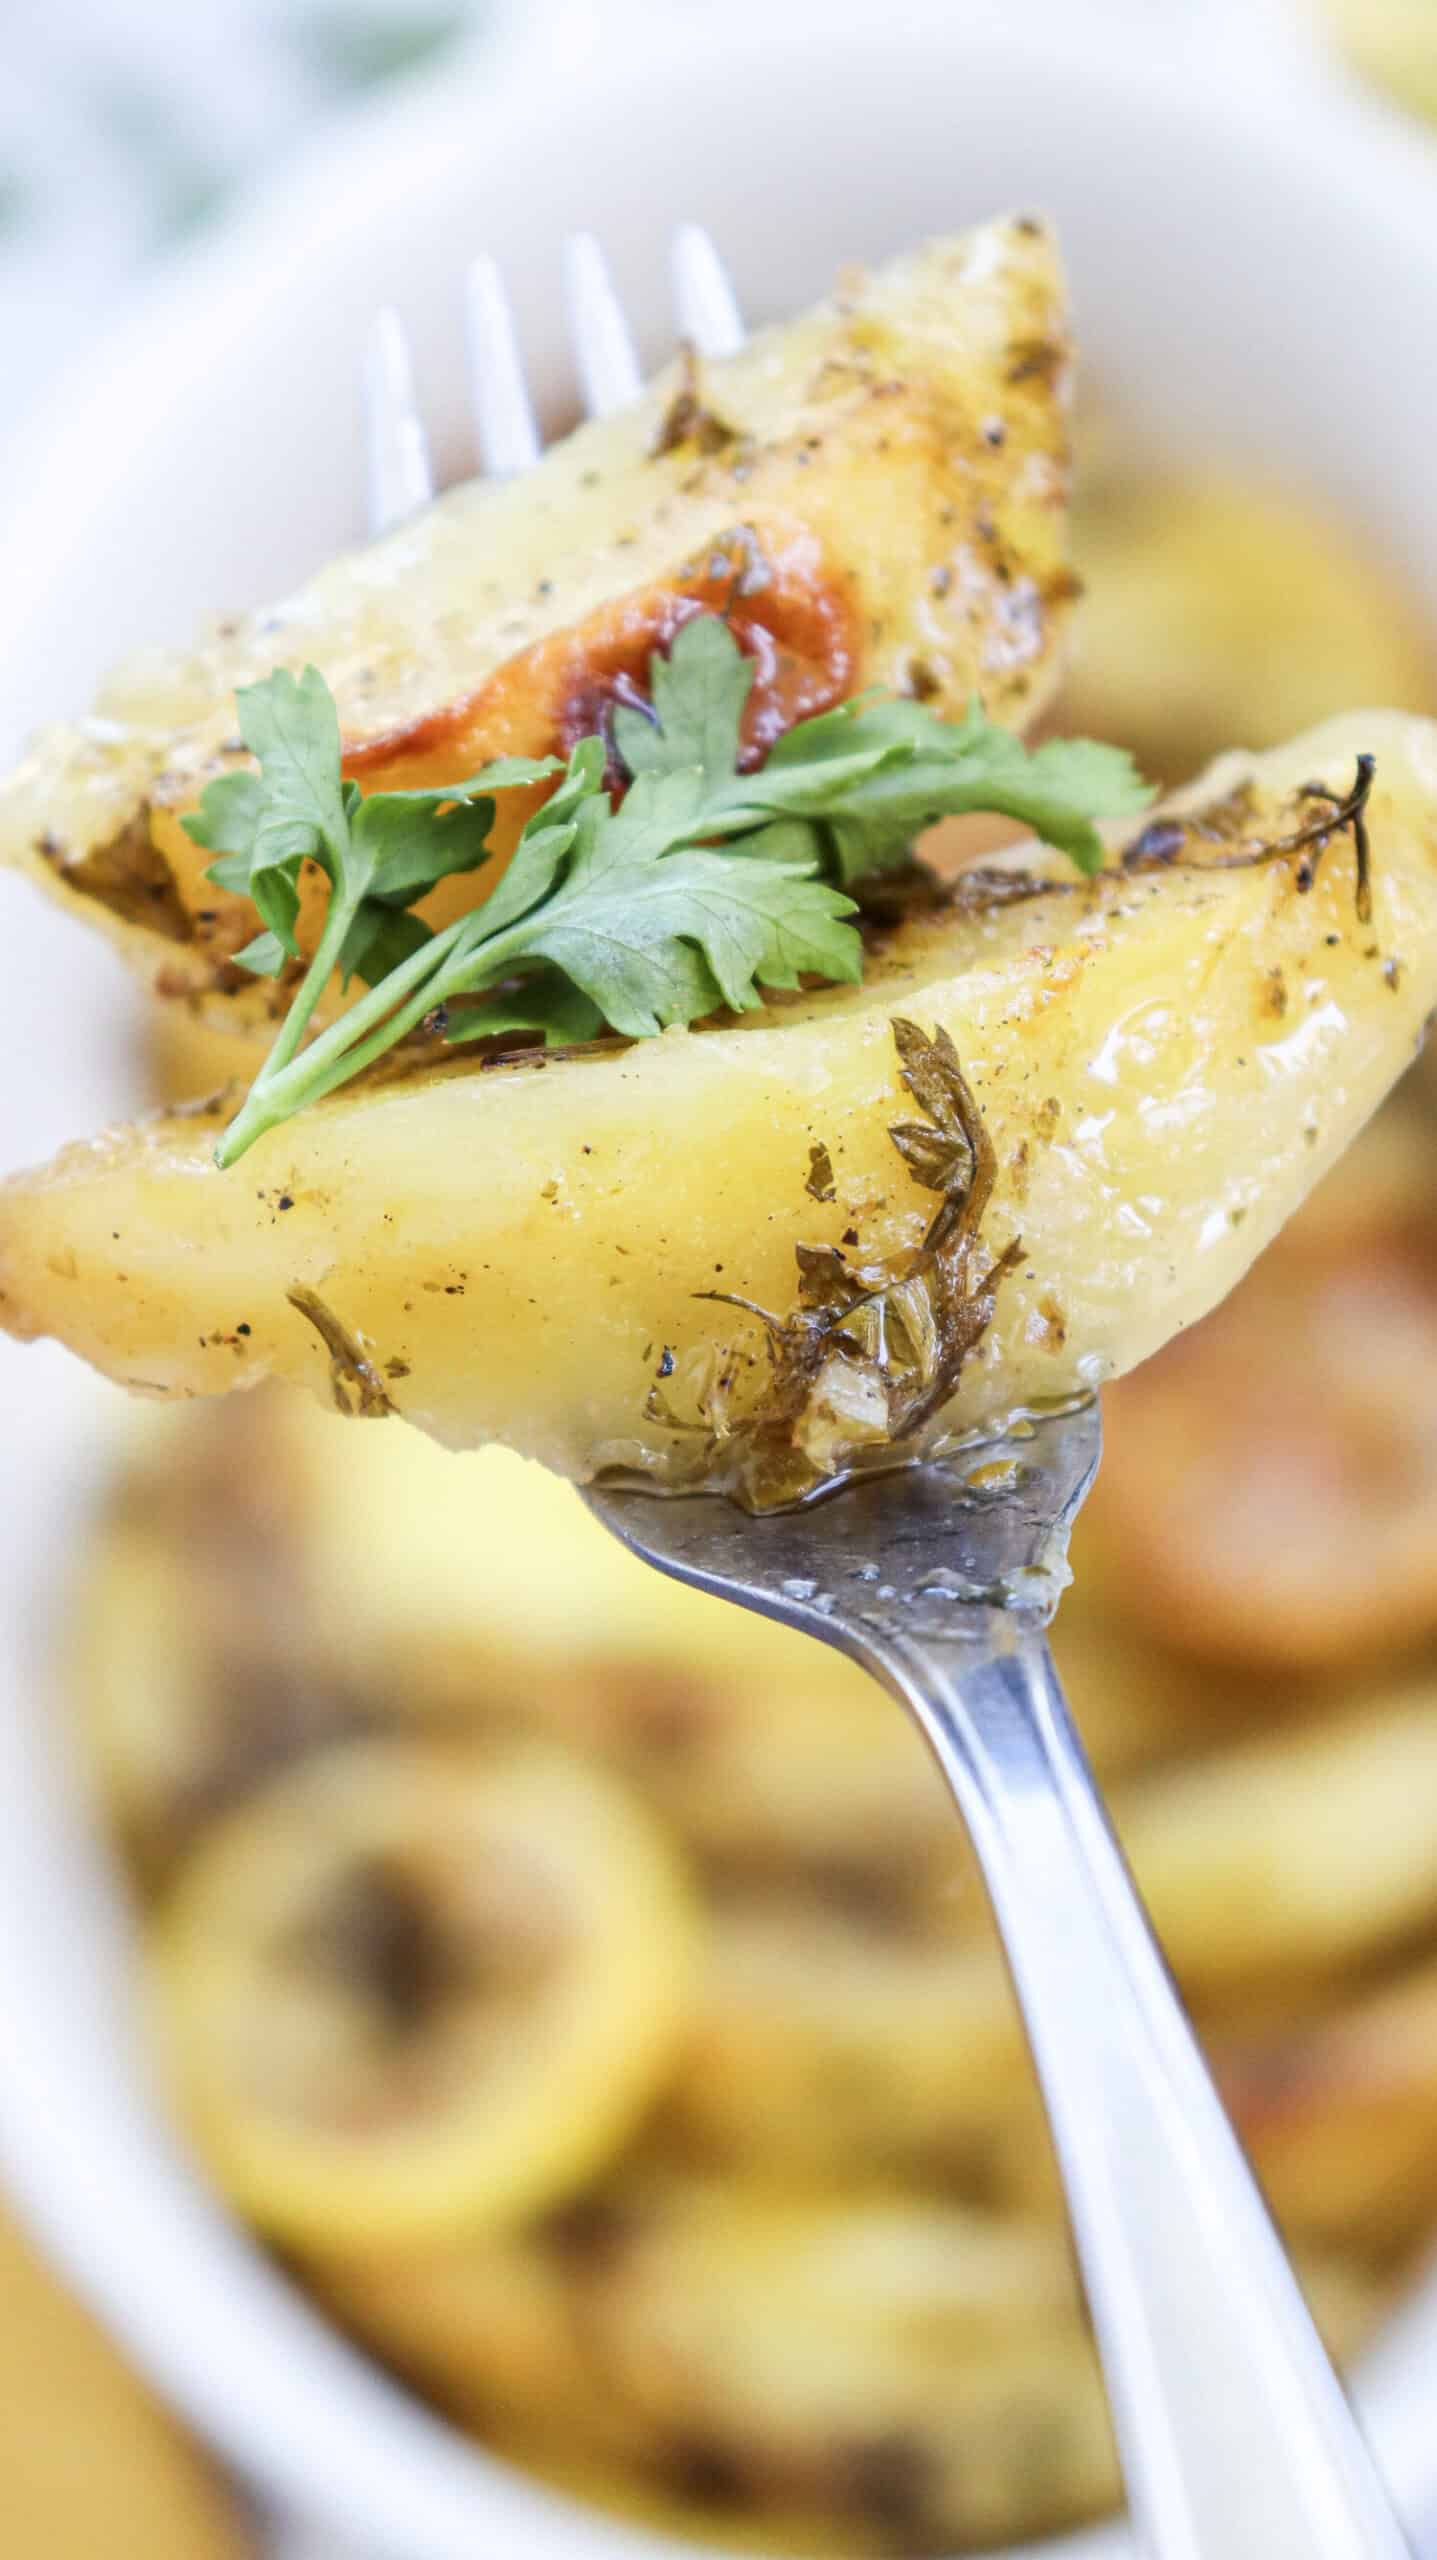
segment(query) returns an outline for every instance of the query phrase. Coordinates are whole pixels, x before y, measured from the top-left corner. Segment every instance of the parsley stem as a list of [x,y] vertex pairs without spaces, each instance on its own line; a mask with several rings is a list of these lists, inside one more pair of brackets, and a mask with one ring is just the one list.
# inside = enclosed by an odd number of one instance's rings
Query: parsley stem
[[[407,1002],[394,1009],[395,980],[402,974],[394,971],[375,992],[387,998],[376,1021],[373,997],[353,1009],[333,1028],[351,1033],[349,1041],[335,1045],[334,1054],[322,1062],[317,1055],[324,1043],[315,1043],[295,1065],[312,1071],[304,1078],[304,1100],[318,1100],[354,1076],[404,1038],[428,1014],[457,992],[482,992],[483,983],[506,967],[506,943],[517,954],[524,948],[522,925],[493,936],[484,952],[483,972],[477,979],[472,965],[475,946],[483,947],[483,938],[472,933],[477,916],[470,914],[437,939],[448,946],[435,968],[435,943],[415,957],[431,964]],[[354,1040],[352,1033],[363,1029],[371,1021],[367,1036]]]
[[[426,979],[398,1011],[389,1011],[363,1039],[347,1047],[304,1088],[306,1100],[318,1100],[354,1076],[404,1038],[430,1012],[443,1002],[449,990],[446,972],[441,971],[436,979]],[[388,981],[384,982],[386,995],[390,992]]]
[[359,902],[358,896],[342,897],[337,893],[331,897],[322,932],[288,1014],[259,1074],[261,1083],[282,1070],[295,1055],[316,1006],[336,966],[340,949]]
[[[343,1014],[296,1056],[294,1040],[282,1059],[278,1040],[245,1102],[218,1142],[215,1161],[222,1169],[233,1163],[266,1131],[286,1119],[307,1100],[316,1099],[357,1071],[353,1053],[362,1049],[361,1065],[390,1045],[440,1000],[431,982],[465,932],[472,934],[475,918],[472,913],[457,920],[389,974],[371,992]],[[350,920],[336,898],[296,1004],[309,997],[300,1031],[312,1013]],[[403,1007],[403,1030],[394,1028],[395,1003],[411,989],[419,989],[417,1001]],[[327,945],[331,946],[329,969],[319,976],[319,960]],[[331,942],[335,915],[341,920]]]

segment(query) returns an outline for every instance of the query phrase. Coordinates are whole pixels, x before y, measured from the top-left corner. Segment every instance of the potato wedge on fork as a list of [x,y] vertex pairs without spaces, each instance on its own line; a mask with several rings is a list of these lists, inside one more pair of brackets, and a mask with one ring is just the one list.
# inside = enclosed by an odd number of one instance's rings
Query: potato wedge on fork
[[[249,1113],[243,1168],[210,1162],[231,1098],[72,1148],[0,1198],[0,1323],[17,1335],[52,1334],[140,1393],[195,1396],[282,1376],[366,1415],[398,1411],[451,1446],[500,1440],[581,1481],[615,1465],[773,1500],[845,1472],[925,1425],[960,1433],[1094,1388],[1142,1359],[1221,1298],[1401,1073],[1437,995],[1437,731],[1382,713],[1335,722],[1263,757],[1227,757],[1141,825],[1114,832],[1098,878],[1031,844],[849,939],[861,985],[814,984],[812,960],[710,979],[753,1012],[632,1010],[664,1036],[454,1057],[448,1009],[414,981],[404,1046],[291,1117]],[[113,691],[102,723],[47,739],[0,795],[0,845],[117,935],[158,984],[254,1028],[313,956],[326,862],[336,901],[349,819],[377,787],[441,791],[496,753],[562,754],[594,730],[633,800],[653,777],[623,741],[695,616],[721,616],[747,660],[738,765],[783,756],[794,725],[875,683],[950,716],[976,692],[988,713],[1021,725],[1051,693],[1073,584],[1066,555],[1065,327],[1060,279],[1043,226],[1018,219],[915,253],[797,323],[567,439],[520,481],[458,493],[279,609]],[[278,654],[286,668],[323,656],[334,683],[333,848],[295,857],[259,981],[234,964],[255,912],[225,859],[246,780],[229,696]],[[487,901],[539,785],[497,794],[483,869],[459,860],[399,923],[416,934]],[[366,1012],[362,1058],[386,1043],[384,974]],[[318,1024],[335,1001],[326,937],[312,987]],[[680,755],[663,718],[641,755]],[[200,844],[181,823],[206,788]],[[580,1018],[609,1018],[579,977]],[[292,1018],[291,1081],[307,1056]]]
[[[788,1314],[801,1248],[838,1256],[842,1268],[902,1267],[920,1245],[933,1205],[889,1137],[906,1110],[891,1026],[897,1016],[947,1033],[966,1068],[995,1162],[983,1259],[1011,1264],[945,1424],[968,1429],[1030,1404],[1087,1390],[1133,1365],[1221,1298],[1350,1139],[1412,1056],[1437,994],[1437,730],[1417,718],[1375,714],[1331,724],[1265,757],[1228,757],[1114,847],[1108,870],[1084,883],[1025,846],[958,892],[955,905],[888,930],[859,989],[822,989],[770,1004],[763,1017],[637,1043],[381,1070],[262,1139],[239,1170],[217,1172],[211,1153],[224,1101],[74,1146],[0,1196],[0,1317],[13,1333],[53,1335],[143,1393],[205,1395],[279,1375],[374,1410],[395,1409],[454,1446],[499,1439],[580,1480],[618,1462],[683,1476],[709,1445],[698,1424],[714,1374],[731,1378],[739,1414],[760,1406],[769,1372],[762,1324],[729,1299]],[[1312,877],[1313,848],[1268,854],[1341,809],[1361,754],[1377,759],[1365,821],[1373,868],[1371,921],[1362,919],[1351,837],[1336,826]],[[812,1149],[832,1164],[832,1200],[814,1197]]]

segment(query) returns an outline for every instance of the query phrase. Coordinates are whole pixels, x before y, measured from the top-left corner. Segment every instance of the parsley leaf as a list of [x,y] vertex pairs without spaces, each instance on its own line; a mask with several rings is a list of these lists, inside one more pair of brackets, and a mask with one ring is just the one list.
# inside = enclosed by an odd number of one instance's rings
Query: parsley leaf
[[582,831],[563,885],[525,929],[525,955],[548,961],[593,1000],[615,1031],[640,1039],[718,1008],[746,1011],[761,1003],[760,985],[794,989],[804,972],[854,983],[861,975],[861,942],[850,924],[853,901],[815,876],[814,861],[737,860],[717,848],[656,852],[651,829],[627,827],[625,810],[606,816],[601,803]]
[[283,669],[237,692],[240,734],[259,769],[227,775],[207,785],[198,811],[181,822],[192,839],[219,855],[208,874],[221,888],[249,896],[266,929],[235,955],[254,974],[276,977],[301,956],[297,932],[302,868],[310,861],[330,880],[331,894],[320,939],[263,1074],[273,1075],[293,1058],[329,978],[337,968],[344,986],[356,975],[380,986],[430,940],[429,929],[406,910],[440,879],[483,863],[495,812],[493,791],[543,780],[562,769],[558,758],[503,758],[464,781],[440,788],[365,796],[342,776],[342,745],[335,698],[313,664],[298,677]]
[[915,837],[939,818],[980,810],[1012,816],[1091,874],[1101,867],[1104,851],[1093,819],[1130,814],[1147,805],[1152,793],[1125,752],[1089,740],[1049,740],[1035,750],[989,720],[975,701],[962,724],[945,723],[918,703],[861,699],[787,732],[758,773],[742,778],[738,808],[808,815],[826,827],[839,879],[853,883],[907,858]]
[[341,864],[348,831],[337,707],[317,668],[309,664],[298,679],[283,669],[237,692],[240,735],[260,766],[263,790],[256,840],[256,859],[271,867],[313,855],[333,877]]
[[597,1038],[604,1029],[604,1016],[600,1008],[554,968],[543,966],[521,975],[494,996],[465,1009],[462,1003],[444,1024],[444,1036],[451,1045],[517,1031],[542,1031],[549,1046],[579,1045]]
[[740,653],[725,622],[707,613],[681,628],[667,659],[655,654],[650,670],[651,717],[630,705],[616,705],[611,721],[614,744],[631,776],[696,767],[710,776],[731,775],[738,761],[740,722],[754,676],[753,662]]
[[[849,885],[909,857],[914,837],[938,817],[978,808],[1011,814],[1090,871],[1103,859],[1094,820],[1140,808],[1150,795],[1124,754],[1088,741],[1051,741],[1031,753],[973,705],[962,723],[945,723],[919,704],[868,694],[790,729],[755,773],[739,772],[741,725],[754,671],[720,617],[698,614],[650,664],[651,707],[620,703],[612,713],[612,741],[631,779],[617,808],[608,789],[609,746],[597,735],[580,740],[567,760],[504,758],[465,780],[431,790],[365,795],[342,777],[338,712],[317,670],[276,674],[240,694],[241,733],[259,767],[210,783],[187,830],[217,855],[210,876],[253,900],[264,929],[239,957],[253,971],[278,976],[299,956],[300,871],[312,862],[331,883],[323,930],[276,1043],[217,1153],[230,1164],[262,1133],[348,1080],[428,1018],[454,1043],[527,1028],[566,1045],[609,1030],[638,1039],[720,1009],[751,1010],[767,989],[860,979],[863,957]],[[487,860],[497,792],[561,776],[527,822],[494,893],[438,933],[411,911],[436,882]],[[371,990],[301,1048],[320,996],[334,972],[367,980]]]

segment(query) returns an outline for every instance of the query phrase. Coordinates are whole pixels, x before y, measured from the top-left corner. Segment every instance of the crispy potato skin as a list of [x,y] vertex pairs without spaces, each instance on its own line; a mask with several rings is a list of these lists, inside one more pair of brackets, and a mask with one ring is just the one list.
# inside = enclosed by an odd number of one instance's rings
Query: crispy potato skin
[[[288,993],[229,965],[255,924],[247,902],[215,890],[179,821],[207,781],[236,763],[234,689],[280,665],[318,664],[338,698],[350,772],[367,788],[459,780],[494,753],[559,749],[601,714],[616,678],[634,679],[688,611],[728,601],[757,669],[751,746],[865,684],[917,691],[957,714],[975,691],[1004,723],[1023,726],[1053,692],[1075,584],[1067,561],[1066,315],[1054,250],[1042,226],[1018,219],[917,251],[702,375],[702,400],[723,435],[664,442],[681,376],[671,369],[631,410],[573,433],[519,483],[465,486],[375,547],[335,563],[278,610],[222,625],[192,653],[139,666],[114,679],[97,707],[103,724],[49,732],[0,792],[0,851],[109,932],[162,995],[196,995],[241,1029],[282,1010]],[[420,911],[438,923],[488,891],[501,864],[444,885]],[[505,806],[493,840],[502,859],[535,798],[516,793]],[[300,930],[311,929],[322,884],[314,879]]]
[[[1376,751],[1374,923],[1355,920],[1350,847],[1339,843],[1304,896],[1289,864],[1123,875],[899,928],[859,989],[810,993],[735,1027],[486,1067],[464,1059],[345,1092],[276,1131],[224,1175],[210,1157],[223,1105],[106,1134],[9,1183],[0,1201],[0,1319],[17,1335],[53,1334],[125,1384],[162,1394],[207,1394],[278,1373],[330,1394],[329,1354],[287,1293],[306,1286],[364,1343],[397,1409],[451,1445],[502,1439],[574,1477],[616,1460],[662,1459],[673,1438],[642,1418],[664,1348],[675,1354],[668,1390],[680,1411],[716,1355],[762,1392],[764,1361],[755,1322],[698,1294],[719,1287],[779,1310],[794,1304],[796,1245],[857,1243],[864,1258],[917,1245],[930,1203],[900,1165],[887,1130],[904,1113],[890,1026],[895,1014],[948,1027],[971,1078],[1001,1167],[986,1237],[995,1253],[1020,1232],[1026,1248],[950,1413],[972,1423],[1126,1370],[1221,1297],[1352,1136],[1410,1057],[1437,994],[1437,728],[1376,713],[1317,731],[1265,759],[1228,758],[1182,798],[1201,809],[1248,783],[1257,832],[1281,831],[1314,776],[1345,785],[1359,747]],[[837,1198],[817,1203],[804,1185],[811,1142],[830,1148]]]

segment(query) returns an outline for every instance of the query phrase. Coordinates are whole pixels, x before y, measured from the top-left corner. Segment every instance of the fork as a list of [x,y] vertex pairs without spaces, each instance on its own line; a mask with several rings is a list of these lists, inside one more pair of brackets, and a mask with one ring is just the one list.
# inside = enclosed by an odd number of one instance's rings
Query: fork
[[[1044,1633],[1064,1581],[1068,1531],[1099,1463],[1099,1411],[1095,1403],[1025,1424],[979,1453],[913,1464],[796,1511],[754,1519],[720,1498],[587,1487],[590,1512],[629,1549],[666,1574],[796,1627],[858,1659],[914,1716],[966,1821],[1003,1940],[1055,2141],[1138,2546],[1154,2560],[1403,2560],[1407,2545],[1210,2078],[1121,1855],[1059,1685]],[[525,472],[542,452],[500,271],[485,255],[466,278],[469,385],[482,466],[493,477]],[[377,315],[365,365],[365,423],[371,524],[383,530],[429,499],[433,479],[403,325],[392,307]],[[637,398],[641,373],[598,239],[585,232],[565,244],[563,283],[581,397],[590,415],[607,415]],[[672,242],[672,277],[679,333],[704,360],[735,353],[745,334],[734,292],[710,238],[690,224]]]

